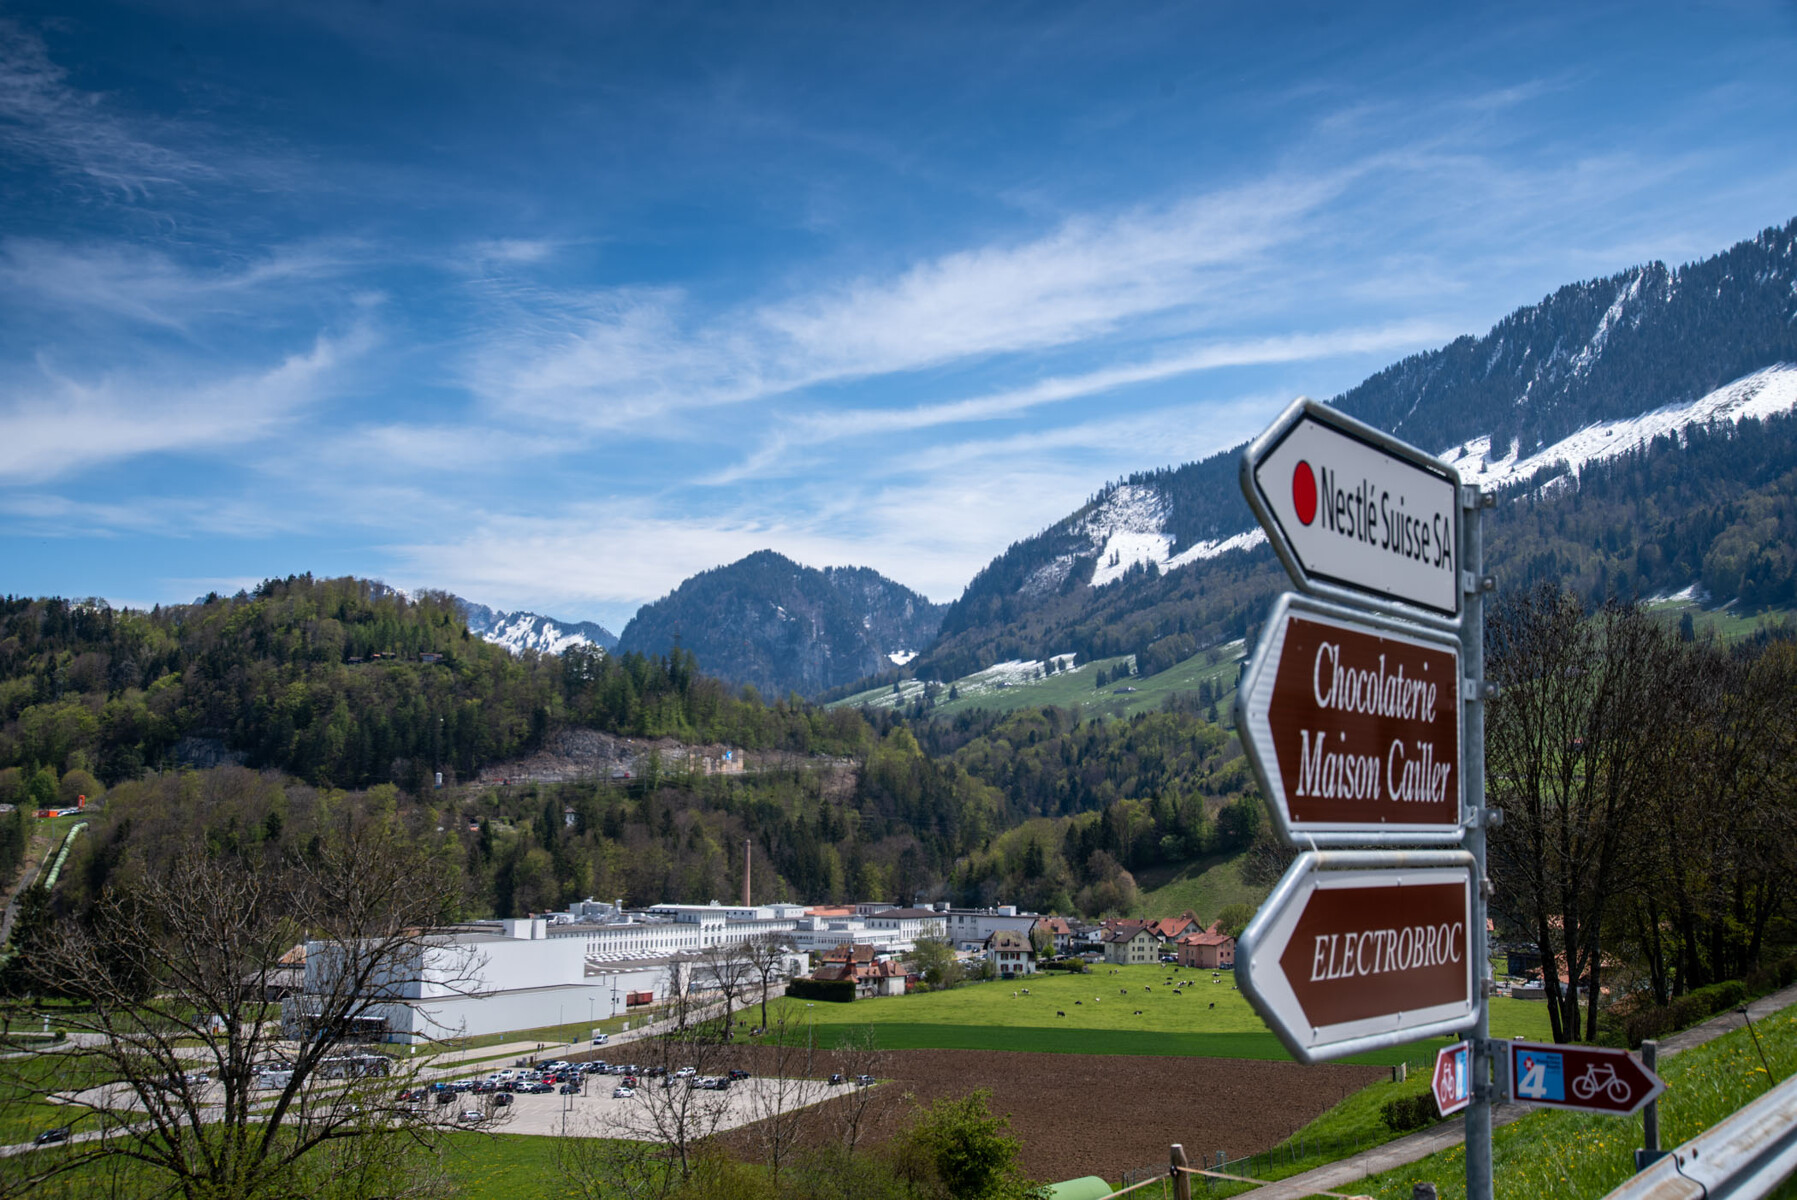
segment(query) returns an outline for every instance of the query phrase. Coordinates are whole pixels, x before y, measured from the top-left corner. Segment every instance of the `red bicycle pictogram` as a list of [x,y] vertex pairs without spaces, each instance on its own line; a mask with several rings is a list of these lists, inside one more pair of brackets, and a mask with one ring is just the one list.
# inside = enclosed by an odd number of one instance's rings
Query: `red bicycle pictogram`
[[1616,1104],[1627,1104],[1632,1090],[1627,1081],[1617,1076],[1613,1064],[1588,1064],[1584,1074],[1573,1080],[1571,1085],[1574,1095],[1580,1099],[1590,1100],[1601,1090]]

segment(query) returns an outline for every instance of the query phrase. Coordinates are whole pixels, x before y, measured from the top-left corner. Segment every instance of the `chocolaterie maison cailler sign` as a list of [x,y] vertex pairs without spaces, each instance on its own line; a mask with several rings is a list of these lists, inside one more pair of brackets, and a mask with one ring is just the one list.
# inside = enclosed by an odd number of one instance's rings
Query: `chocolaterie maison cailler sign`
[[1461,811],[1459,650],[1452,638],[1288,594],[1276,602],[1238,695],[1237,720],[1279,832],[1290,842],[1328,844],[1333,834],[1419,835],[1457,841]]

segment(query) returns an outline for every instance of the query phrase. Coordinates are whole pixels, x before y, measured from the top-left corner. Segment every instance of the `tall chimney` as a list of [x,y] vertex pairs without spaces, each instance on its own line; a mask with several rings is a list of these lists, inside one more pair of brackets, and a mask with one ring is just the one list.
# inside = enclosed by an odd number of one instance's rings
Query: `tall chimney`
[[745,838],[743,890],[742,895],[742,903],[745,908],[751,907],[751,861],[752,839]]

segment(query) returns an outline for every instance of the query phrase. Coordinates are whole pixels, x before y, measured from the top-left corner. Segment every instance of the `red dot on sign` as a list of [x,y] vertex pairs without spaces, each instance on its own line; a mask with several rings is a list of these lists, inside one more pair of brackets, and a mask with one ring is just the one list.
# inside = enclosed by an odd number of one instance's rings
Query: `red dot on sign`
[[1308,462],[1301,460],[1295,467],[1292,484],[1293,500],[1297,517],[1301,523],[1307,526],[1313,522],[1317,511],[1318,493],[1314,474]]

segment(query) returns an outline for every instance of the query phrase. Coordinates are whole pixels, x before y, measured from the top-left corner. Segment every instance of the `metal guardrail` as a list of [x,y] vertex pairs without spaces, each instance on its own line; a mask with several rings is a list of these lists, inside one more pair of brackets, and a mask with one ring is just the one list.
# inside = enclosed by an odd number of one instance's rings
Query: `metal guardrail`
[[1768,1195],[1797,1170],[1797,1076],[1793,1076],[1703,1133],[1680,1146],[1608,1194],[1605,1200],[1755,1200]]

